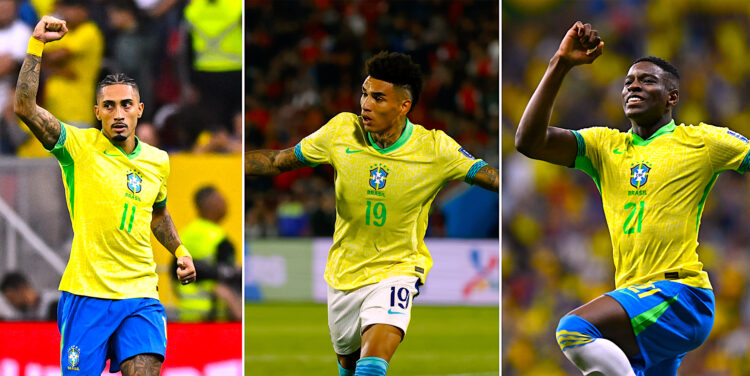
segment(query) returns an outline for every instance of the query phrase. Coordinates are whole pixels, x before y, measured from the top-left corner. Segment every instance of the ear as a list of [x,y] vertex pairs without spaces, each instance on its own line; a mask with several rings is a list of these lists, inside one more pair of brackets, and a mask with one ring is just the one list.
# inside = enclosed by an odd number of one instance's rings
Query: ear
[[144,103],[140,102],[138,105],[138,118],[141,118],[143,113],[144,107]]
[[674,89],[669,91],[668,96],[668,104],[672,107],[673,107],[678,103],[679,99],[679,91],[678,89]]
[[400,110],[400,116],[406,116],[409,112],[411,108],[413,102],[409,99],[405,99],[401,101]]
[[101,121],[100,115],[99,113],[99,109],[98,105],[95,105],[94,108],[95,116],[97,120]]

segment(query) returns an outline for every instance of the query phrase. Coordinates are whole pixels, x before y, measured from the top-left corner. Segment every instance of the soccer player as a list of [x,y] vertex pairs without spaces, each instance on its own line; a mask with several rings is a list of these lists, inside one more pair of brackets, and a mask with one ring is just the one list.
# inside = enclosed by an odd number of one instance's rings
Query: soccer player
[[166,206],[169,160],[165,152],[139,141],[134,134],[136,125],[145,105],[140,103],[136,82],[121,74],[107,76],[97,87],[97,102],[94,108],[96,118],[101,121],[102,129],[79,129],[59,121],[50,113],[36,104],[42,52],[45,43],[61,39],[68,30],[64,21],[45,15],[35,27],[19,76],[15,98],[15,112],[28,126],[42,145],[54,155],[60,163],[74,235],[70,258],[59,287],[62,293],[58,308],[58,325],[61,335],[61,366],[63,375],[99,375],[110,358],[110,372],[122,371],[123,375],[159,375],[166,348],[166,315],[158,297],[155,264],[150,243],[150,230],[167,249],[178,257],[177,277],[184,284],[194,282],[196,275],[191,257],[180,241]]
[[245,163],[246,175],[273,175],[299,168],[323,163],[332,165],[335,170],[336,219],[334,237],[324,277],[328,284],[328,320],[331,339],[339,361],[339,375],[385,375],[390,360],[406,332],[410,319],[411,303],[433,263],[424,241],[430,204],[444,184],[451,180],[461,180],[498,192],[498,171],[481,160],[476,159],[442,131],[428,130],[410,121],[406,116],[417,103],[422,85],[420,68],[406,54],[381,52],[366,62],[367,77],[362,85],[361,114],[341,113],[292,148],[281,150],[260,150],[247,153]]
[[746,172],[750,162],[748,139],[728,129],[700,123],[696,126],[676,125],[671,113],[679,98],[679,73],[674,66],[656,56],[637,59],[626,74],[622,91],[622,106],[632,128],[626,133],[604,127],[594,127],[576,131],[548,126],[554,99],[567,72],[576,65],[592,63],[603,51],[604,43],[590,24],[576,22],[567,32],[526,108],[518,127],[515,143],[518,150],[529,157],[582,170],[592,177],[600,192],[613,246],[616,289],[572,311],[561,319],[557,331],[557,340],[564,354],[586,375],[675,375],[684,355],[705,341],[713,325],[714,297],[708,277],[697,255],[697,234],[705,199],[719,172],[727,170]]

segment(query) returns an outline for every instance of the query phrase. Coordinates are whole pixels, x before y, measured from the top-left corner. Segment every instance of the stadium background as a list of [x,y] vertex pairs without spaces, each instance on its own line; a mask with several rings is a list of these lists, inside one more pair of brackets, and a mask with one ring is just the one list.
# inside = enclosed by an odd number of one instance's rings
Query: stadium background
[[[604,54],[591,65],[577,67],[568,75],[555,104],[551,124],[576,129],[599,124],[626,130],[630,127],[622,111],[620,93],[624,76],[633,59],[651,54],[671,61],[681,72],[680,100],[675,115],[677,122],[697,124],[700,120],[750,135],[750,65],[746,64],[750,55],[750,9],[743,1],[569,1],[545,0],[532,2],[508,0],[502,2],[502,171],[503,175],[502,308],[502,375],[571,375],[579,373],[560,352],[553,335],[560,316],[614,287],[611,245],[604,219],[600,196],[591,179],[583,173],[524,158],[513,146],[514,133],[523,110],[565,32],[576,20],[591,23],[605,42]],[[729,171],[719,176],[705,207],[699,238],[699,253],[712,282],[716,296],[716,320],[708,341],[685,357],[679,375],[750,375],[750,291],[747,278],[750,207],[747,178]]]
[[[382,49],[408,53],[422,66],[425,84],[419,103],[409,117],[415,123],[446,131],[468,151],[492,165],[498,166],[498,37],[499,3],[492,1],[354,1],[308,0],[274,2],[246,1],[246,91],[245,138],[247,150],[289,148],[341,111],[359,113],[360,86],[365,77],[363,62]],[[287,173],[274,178],[247,178],[246,183],[246,266],[245,350],[246,374],[327,375],[336,372],[336,362],[328,334],[322,272],[333,229],[335,214],[331,166],[321,166]],[[445,375],[450,374],[497,375],[499,366],[498,319],[498,195],[460,183],[447,185],[433,204],[427,241],[435,257],[435,267],[422,294],[416,301],[409,332],[389,366],[389,375]]]
[[[115,71],[124,71],[137,79],[146,110],[137,128],[139,138],[170,152],[171,167],[168,207],[178,231],[197,216],[192,197],[197,189],[207,184],[215,185],[227,201],[228,213],[222,224],[236,250],[237,266],[242,263],[242,206],[241,115],[238,110],[233,123],[219,118],[216,111],[186,95],[186,81],[181,80],[179,69],[190,71],[190,55],[181,55],[181,47],[186,41],[186,21],[182,13],[188,1],[92,1],[87,2],[89,18],[103,36],[101,60],[86,69],[101,69],[100,76]],[[44,295],[54,295],[69,254],[72,231],[58,163],[40,149],[39,143],[19,128],[10,103],[5,103],[0,121],[0,199],[8,209],[0,212],[0,280],[12,270],[20,271],[30,279],[32,285]],[[241,326],[240,322],[224,323],[178,324],[175,315],[176,298],[173,292],[173,257],[152,237],[159,278],[160,297],[167,309],[169,322],[169,344],[164,375],[241,375]],[[23,323],[8,321],[16,318],[0,296],[0,328],[0,373],[7,375],[59,374],[59,336],[55,322]],[[21,1],[17,18],[33,27],[39,14],[46,14],[54,9],[55,0]],[[42,257],[28,239],[36,237],[49,247],[51,256]],[[52,69],[43,70],[40,98]],[[0,79],[10,79],[14,85],[18,71]],[[238,90],[236,108],[242,107]],[[18,228],[29,227],[32,235]],[[0,37],[0,44],[12,42]]]

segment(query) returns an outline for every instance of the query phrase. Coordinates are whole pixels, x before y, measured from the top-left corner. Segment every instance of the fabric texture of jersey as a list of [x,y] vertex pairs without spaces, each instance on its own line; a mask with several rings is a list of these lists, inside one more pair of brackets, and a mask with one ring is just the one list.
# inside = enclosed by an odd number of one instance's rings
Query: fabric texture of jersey
[[616,287],[620,288],[662,280],[672,280],[700,288],[712,288],[697,254],[697,239],[700,220],[706,198],[719,172],[732,169],[744,174],[750,163],[748,139],[728,129],[701,123],[697,126],[676,125],[673,120],[645,140],[632,132],[623,133],[615,129],[595,127],[573,132],[578,142],[578,154],[574,167],[583,170],[592,177],[601,193],[604,211],[611,236],[614,258]]
[[148,353],[157,354],[164,360],[167,345],[166,318],[164,307],[158,300],[149,298],[140,298],[116,300],[103,299],[81,296],[63,292],[58,305],[58,328],[61,334],[61,367],[63,375],[100,375],[105,366],[106,360],[110,359],[110,373],[119,372],[122,361],[136,355]]
[[648,284],[631,286],[606,293],[621,304],[630,318],[636,340],[641,351],[638,355],[630,359],[634,372],[638,375],[675,375],[683,355],[703,343],[710,333],[714,319],[714,296],[711,289],[697,288],[673,281],[659,281]]
[[67,202],[74,233],[70,258],[58,289],[78,295],[108,299],[143,298],[158,299],[156,267],[150,242],[151,232],[150,226],[154,207],[166,205],[167,190],[166,183],[169,172],[169,161],[167,153],[139,141],[134,151],[128,156],[97,129],[81,129],[62,123],[59,140],[50,152],[57,158],[61,167]]
[[329,285],[338,290],[350,290],[394,276],[418,276],[423,282],[432,265],[432,260],[424,241],[430,205],[439,191],[448,181],[462,179],[472,184],[476,171],[487,163],[473,157],[442,131],[426,129],[409,121],[397,143],[385,149],[378,148],[364,129],[361,118],[351,113],[340,113],[318,130],[301,141],[294,149],[298,159],[308,165],[331,164],[335,170],[336,214],[334,243],[330,250],[324,278]]

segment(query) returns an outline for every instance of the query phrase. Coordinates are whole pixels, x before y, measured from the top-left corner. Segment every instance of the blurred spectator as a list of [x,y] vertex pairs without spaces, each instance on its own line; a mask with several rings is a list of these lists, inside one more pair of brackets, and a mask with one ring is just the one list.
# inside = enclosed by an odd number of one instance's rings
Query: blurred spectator
[[31,34],[31,28],[26,25],[17,17],[18,9],[18,0],[0,0],[0,109],[5,109],[7,105],[11,102],[10,90],[17,79],[21,64],[26,54],[26,47]]
[[137,7],[133,0],[111,0],[106,2],[106,11],[109,25],[115,33],[109,37],[107,42],[110,52],[107,61],[108,70],[125,73],[139,83],[139,93],[141,101],[145,104],[144,111],[144,116],[148,119],[155,109],[153,105],[154,101],[152,86],[148,83],[152,77],[150,59],[153,55],[154,37],[140,20]]
[[180,286],[176,290],[179,300],[177,306],[180,320],[188,322],[211,321],[242,320],[241,268],[235,264],[235,250],[220,223],[227,213],[226,201],[219,191],[209,185],[198,190],[193,198],[199,217],[190,223],[180,231],[180,237],[183,243],[191,253],[199,276],[196,283]]
[[[242,2],[235,0],[191,0],[184,11],[189,44],[184,42],[185,58],[189,49],[192,60],[189,75],[183,73],[183,100],[190,103],[200,103],[203,110],[211,113],[226,131],[232,132],[232,118],[241,109],[242,87]],[[182,64],[183,68],[188,65],[187,59]]]
[[57,303],[59,299],[59,291],[46,291],[42,293],[36,290],[33,286],[23,274],[19,272],[9,272],[0,282],[0,291],[5,299],[14,310],[13,315],[7,319],[27,321],[56,321],[57,317]]
[[95,102],[95,88],[98,81],[104,46],[104,41],[99,26],[89,19],[89,0],[58,0],[56,9],[60,16],[66,21],[69,31],[65,37],[58,41],[45,45],[43,64],[45,64],[44,71],[49,74],[44,90],[42,106],[60,120],[78,126],[92,127],[96,122],[93,109]]
[[[665,0],[616,2],[592,1],[531,3],[518,0],[503,1],[502,124],[503,158],[502,327],[503,375],[558,375],[579,373],[562,354],[553,336],[559,319],[568,311],[614,288],[612,247],[598,191],[591,179],[583,173],[525,158],[515,151],[513,140],[518,122],[562,35],[577,20],[591,23],[605,42],[604,54],[593,64],[571,73],[557,98],[550,124],[573,129],[602,125],[627,131],[630,125],[623,113],[620,94],[626,71],[634,59],[651,54],[667,59],[681,71],[680,99],[674,120],[695,125],[702,121],[730,128],[746,136],[750,134],[750,89],[750,70],[744,59],[750,55],[748,26],[750,19],[746,4],[739,2],[673,2]],[[714,327],[708,341],[685,357],[679,373],[686,375],[750,375],[750,280],[743,277],[748,269],[750,201],[745,194],[750,187],[747,177],[729,173],[719,176],[702,214],[698,251],[716,293],[716,314]]]
[[[246,1],[245,15],[246,103],[245,147],[249,149],[282,149],[292,147],[340,112],[360,112],[359,101],[365,60],[382,50],[407,53],[420,65],[424,76],[424,88],[418,104],[409,115],[410,120],[427,128],[444,130],[472,154],[494,165],[498,164],[499,97],[498,84],[498,1],[391,1],[345,2],[304,0],[296,2]],[[300,169],[271,178],[251,177],[246,180],[246,233],[248,237],[271,236],[325,236],[333,227],[330,217],[336,211],[324,197],[333,195],[333,170],[328,166],[319,166],[313,169]],[[471,236],[490,237],[497,235],[498,206],[489,205],[478,220],[492,225],[477,227]],[[438,225],[443,214],[436,210],[431,214],[427,236],[444,236]],[[435,208],[453,199],[448,186],[435,200]],[[462,222],[469,214],[464,211],[451,211],[452,223]],[[469,195],[464,205],[479,206],[486,204]]]

